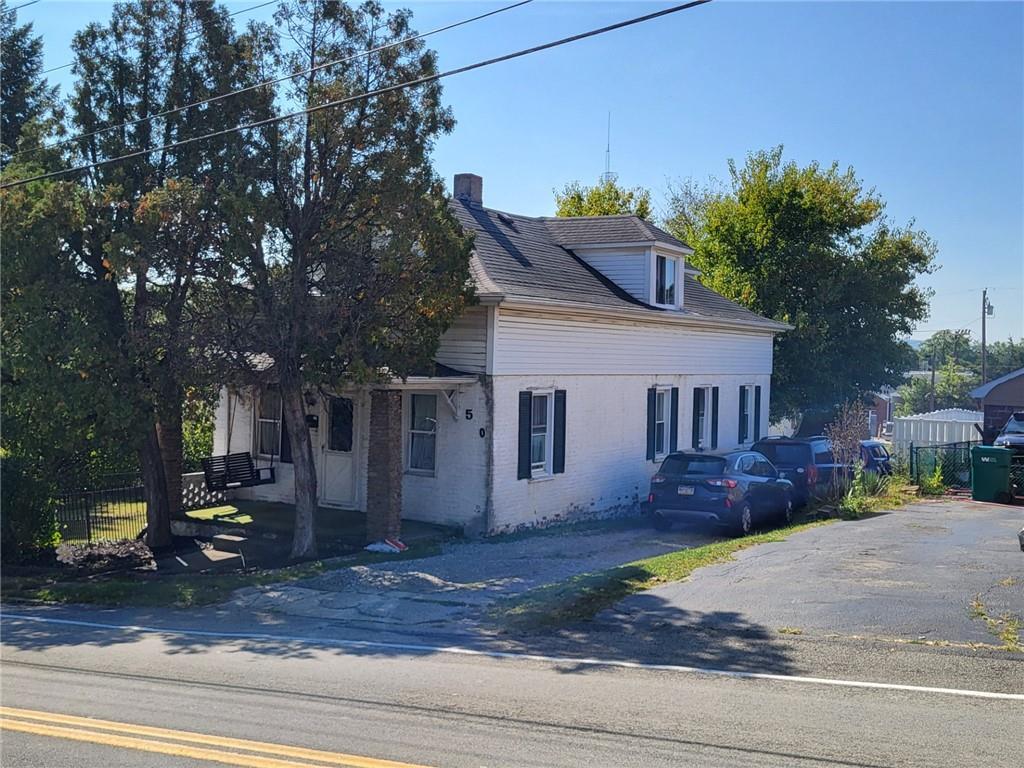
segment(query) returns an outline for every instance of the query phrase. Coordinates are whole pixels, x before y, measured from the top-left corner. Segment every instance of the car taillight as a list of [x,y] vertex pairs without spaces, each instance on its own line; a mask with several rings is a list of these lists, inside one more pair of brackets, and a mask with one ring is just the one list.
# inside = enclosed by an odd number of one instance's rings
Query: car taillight
[[650,493],[648,497],[648,503],[653,503],[655,499],[654,493]]
[[708,485],[719,487],[723,487],[732,489],[737,487],[737,481],[730,479],[726,479],[717,478],[715,479],[711,479],[706,481]]
[[813,484],[817,482],[818,478],[818,470],[816,465],[812,464],[806,467],[807,480],[809,484]]
[[655,474],[651,479],[652,484],[664,483],[667,479],[659,474]]

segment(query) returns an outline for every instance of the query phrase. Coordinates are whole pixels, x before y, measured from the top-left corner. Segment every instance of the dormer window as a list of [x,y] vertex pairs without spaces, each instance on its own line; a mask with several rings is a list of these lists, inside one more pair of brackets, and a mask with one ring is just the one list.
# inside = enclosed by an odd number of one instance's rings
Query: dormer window
[[674,258],[661,255],[657,255],[656,268],[656,281],[655,304],[674,307],[678,305],[677,292],[678,260]]

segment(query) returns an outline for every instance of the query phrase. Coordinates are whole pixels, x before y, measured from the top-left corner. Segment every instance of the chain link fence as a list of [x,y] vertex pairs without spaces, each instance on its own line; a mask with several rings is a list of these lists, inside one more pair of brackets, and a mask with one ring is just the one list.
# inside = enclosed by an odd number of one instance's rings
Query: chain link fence
[[930,478],[938,468],[944,484],[947,488],[970,489],[972,480],[970,448],[981,443],[976,441],[924,446],[911,446],[909,450],[909,470],[913,482],[920,484],[923,478]]

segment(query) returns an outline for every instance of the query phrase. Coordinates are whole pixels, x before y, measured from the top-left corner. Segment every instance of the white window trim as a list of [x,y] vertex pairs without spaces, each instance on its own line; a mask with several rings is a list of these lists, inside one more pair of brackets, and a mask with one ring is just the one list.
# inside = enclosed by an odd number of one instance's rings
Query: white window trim
[[[681,283],[685,265],[683,260],[673,255],[652,251],[652,289],[651,302],[654,306],[671,309],[677,309],[681,306],[682,290]],[[675,294],[673,303],[658,303],[658,261],[660,257],[675,264]]]
[[[531,390],[531,421],[530,425],[531,445],[531,480],[543,480],[553,478],[554,409],[554,389],[544,389],[540,390]],[[536,467],[532,460],[532,447],[533,425],[532,419],[533,407],[532,398],[544,395],[547,399],[547,408],[545,442],[545,458],[543,467]]]
[[[660,387],[655,387],[655,432],[654,436],[655,444],[655,459],[658,460],[664,459],[670,452],[671,440],[670,432],[671,428],[671,387]],[[664,424],[663,435],[663,439],[664,443],[660,451],[657,444],[657,427],[658,423]],[[658,395],[663,395],[664,412],[660,420],[657,408]]]
[[[713,385],[699,385],[693,388],[696,389],[704,390],[704,412],[700,432],[698,445],[693,446],[693,450],[704,451],[711,451],[711,443],[712,397]],[[692,393],[691,395],[691,404],[692,402]]]
[[257,391],[257,395],[254,399],[253,408],[253,415],[255,426],[253,436],[254,446],[253,453],[259,458],[280,460],[284,426],[283,421],[283,397],[281,401],[281,405],[278,418],[276,422],[278,426],[278,437],[277,452],[273,454],[260,453],[261,441],[261,424],[266,423],[275,423],[274,419],[261,417],[261,402],[265,389],[261,387]]
[[[406,406],[403,410],[405,414],[404,422],[405,459],[404,464],[406,474],[428,477],[436,477],[438,458],[438,439],[437,420],[438,395],[434,392],[410,392],[406,394]],[[421,430],[413,430],[412,425],[412,401],[413,395],[420,395],[431,396],[435,398],[435,411],[434,428],[432,432]],[[432,434],[434,438],[434,469],[415,468],[411,466],[411,454],[412,436],[414,434]]]
[[745,388],[746,401],[746,410],[747,424],[745,440],[740,444],[744,446],[749,446],[753,444],[754,440],[754,412],[755,390],[755,385],[751,383],[739,385]]

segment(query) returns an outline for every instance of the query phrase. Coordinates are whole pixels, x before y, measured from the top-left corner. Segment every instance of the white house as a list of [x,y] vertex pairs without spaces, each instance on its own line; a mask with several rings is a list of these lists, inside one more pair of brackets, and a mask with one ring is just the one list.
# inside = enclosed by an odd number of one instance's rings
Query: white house
[[[478,301],[443,335],[432,375],[308,398],[322,505],[367,510],[372,536],[396,533],[399,517],[459,526],[470,532],[489,533],[636,508],[663,455],[675,449],[723,450],[749,444],[767,431],[774,335],[789,327],[756,315],[702,286],[686,263],[690,247],[636,216],[537,218],[499,212],[482,206],[482,178],[471,174],[456,175],[453,214],[476,237],[471,266]],[[281,404],[274,392],[225,392],[218,407],[214,453],[251,452],[263,467],[276,455],[276,483],[239,490],[238,496],[291,502],[294,494],[286,444],[282,445]]]

